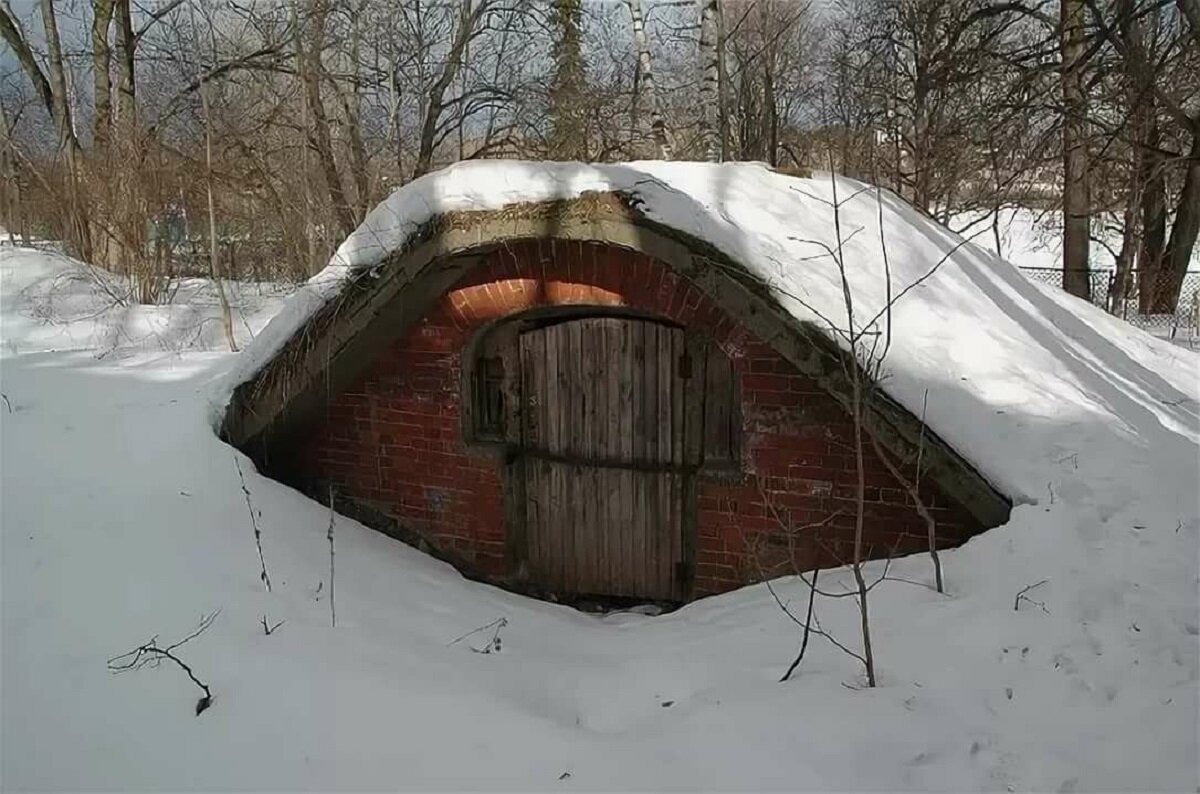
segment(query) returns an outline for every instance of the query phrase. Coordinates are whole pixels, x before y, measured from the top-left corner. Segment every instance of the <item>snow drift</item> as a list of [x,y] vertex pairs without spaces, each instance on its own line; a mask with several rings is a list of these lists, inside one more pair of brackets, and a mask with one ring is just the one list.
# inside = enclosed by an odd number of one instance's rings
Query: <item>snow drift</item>
[[[629,613],[591,616],[465,581],[453,569],[342,517],[335,517],[337,628],[329,626],[328,510],[253,471],[211,428],[232,383],[248,376],[352,268],[371,268],[425,217],[448,208],[484,208],[595,189],[628,189],[657,220],[695,232],[777,284],[780,301],[803,317],[807,305],[836,319],[835,280],[818,247],[797,238],[832,240],[829,180],[787,180],[756,166],[641,165],[609,167],[478,164],[434,174],[393,195],[340,250],[338,264],[286,306],[244,356],[140,344],[89,351],[85,315],[75,317],[72,350],[52,352],[33,299],[48,272],[76,272],[33,251],[0,250],[0,390],[0,781],[5,789],[511,789],[1194,790],[1197,780],[1198,605],[1198,360],[1065,295],[1028,283],[1010,265],[968,244],[897,305],[887,389],[912,409],[928,390],[930,423],[996,483],[1022,501],[1008,522],[943,555],[949,595],[932,592],[927,558],[898,559],[871,603],[881,687],[864,691],[855,661],[814,639],[795,680],[776,683],[798,643],[797,631],[761,586],[706,599],[659,618]],[[960,241],[884,196],[883,231],[898,289],[925,272]],[[863,312],[880,302],[879,204],[865,191],[842,209],[848,262]],[[213,707],[195,718],[196,687],[170,665],[113,677],[105,660],[154,636],[173,642],[218,608],[213,628],[179,650],[216,695]],[[824,599],[816,604],[823,628],[853,644],[857,617],[850,599]],[[243,468],[274,589],[266,593],[235,458]],[[476,653],[490,633],[455,638],[505,616],[501,653]],[[786,578],[776,584],[784,598],[805,599],[804,585]],[[850,586],[849,576],[833,571],[821,578],[830,589]],[[1028,600],[1013,607],[1017,592],[1041,581]],[[843,199],[862,187],[839,180]],[[283,626],[266,637],[261,618]]]

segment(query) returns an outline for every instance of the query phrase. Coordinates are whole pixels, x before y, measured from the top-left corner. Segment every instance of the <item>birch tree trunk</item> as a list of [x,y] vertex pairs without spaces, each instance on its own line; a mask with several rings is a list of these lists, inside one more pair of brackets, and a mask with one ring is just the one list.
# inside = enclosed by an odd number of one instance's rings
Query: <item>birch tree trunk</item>
[[699,48],[701,65],[700,101],[701,105],[700,142],[703,155],[708,162],[719,162],[721,158],[720,113],[721,96],[720,85],[719,22],[720,7],[719,0],[702,0]]
[[641,0],[625,0],[631,16],[633,40],[637,60],[643,96],[648,97],[650,112],[650,134],[655,143],[660,159],[672,160],[674,147],[671,134],[664,117],[661,97],[657,89],[654,77],[652,57],[645,29],[644,15]]

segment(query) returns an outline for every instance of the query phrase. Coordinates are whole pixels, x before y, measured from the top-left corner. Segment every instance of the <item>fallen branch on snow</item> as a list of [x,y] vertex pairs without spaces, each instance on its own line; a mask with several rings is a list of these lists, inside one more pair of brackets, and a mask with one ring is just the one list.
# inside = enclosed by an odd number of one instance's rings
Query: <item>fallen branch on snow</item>
[[1043,602],[1036,601],[1028,597],[1026,594],[1036,588],[1047,583],[1047,578],[1035,583],[1027,586],[1021,589],[1016,595],[1014,601],[1014,611],[1019,611],[1020,602],[1025,601],[1038,607],[1048,614],[1048,610]]
[[139,670],[145,667],[157,667],[165,659],[174,663],[184,671],[193,683],[205,693],[196,703],[195,712],[197,717],[213,704],[213,696],[209,686],[197,677],[191,667],[179,658],[174,651],[207,630],[218,615],[220,610],[215,610],[202,618],[198,626],[193,632],[182,639],[164,648],[157,645],[157,634],[146,643],[132,650],[109,659],[107,663],[108,668],[113,674]]

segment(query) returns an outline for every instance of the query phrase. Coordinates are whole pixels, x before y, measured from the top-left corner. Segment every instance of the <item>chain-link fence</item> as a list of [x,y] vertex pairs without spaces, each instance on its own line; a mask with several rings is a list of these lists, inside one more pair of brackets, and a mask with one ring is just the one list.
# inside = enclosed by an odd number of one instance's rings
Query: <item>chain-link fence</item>
[[[1148,279],[1143,279],[1138,271],[1131,273],[1130,283],[1123,300],[1116,301],[1115,271],[1111,269],[1088,270],[1091,302],[1116,316],[1123,318],[1132,324],[1157,333],[1173,335],[1179,331],[1187,331],[1192,337],[1200,333],[1200,271],[1185,272],[1177,303],[1166,312],[1152,305],[1153,301],[1148,292]],[[1021,271],[1030,279],[1062,288],[1063,270],[1058,268],[1021,267]]]

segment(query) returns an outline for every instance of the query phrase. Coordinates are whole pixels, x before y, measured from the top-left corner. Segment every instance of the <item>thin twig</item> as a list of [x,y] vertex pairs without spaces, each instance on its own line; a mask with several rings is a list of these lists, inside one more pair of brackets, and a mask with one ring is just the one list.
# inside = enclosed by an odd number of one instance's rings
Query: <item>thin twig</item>
[[258,524],[250,493],[246,485],[241,466],[236,454],[234,458],[241,485],[241,489],[244,495],[251,522],[260,563],[261,572],[260,577],[269,593],[271,590],[271,585],[266,566],[261,541],[261,531]]
[[329,520],[327,534],[329,546],[330,570],[330,584],[329,599],[331,618],[331,626],[336,628],[336,617],[334,580],[335,568],[334,528],[335,524],[334,493],[332,485],[329,485]]
[[814,604],[816,593],[816,585],[820,569],[813,570],[806,617],[800,649],[796,657],[780,680],[780,682],[787,682],[804,657],[809,640],[813,618]]
[[[814,613],[811,623],[808,624],[810,632],[827,640],[837,648],[866,666],[865,657],[846,646],[820,627],[819,621]],[[768,590],[776,604],[792,622],[803,628],[806,624],[793,614],[787,604],[783,601],[769,579],[764,581]]]
[[1022,600],[1039,607],[1048,614],[1050,614],[1044,603],[1032,600],[1026,594],[1036,588],[1047,583],[1047,578],[1040,581],[1022,588],[1016,595],[1014,599],[1014,611],[1019,611],[1019,606]]
[[926,523],[929,553],[934,567],[936,588],[939,593],[944,593],[944,587],[942,569],[937,548],[936,522],[932,514],[920,496],[916,485],[908,480],[898,466],[891,460],[891,456],[884,450],[876,435],[868,434],[876,455],[895,479],[905,490],[913,501],[916,511]]
[[491,629],[495,629],[492,637],[484,649],[471,648],[471,649],[481,653],[490,653],[493,646],[499,651],[499,631],[509,624],[507,618],[502,616],[484,625],[470,631],[449,642],[446,647],[450,647],[475,634]]

